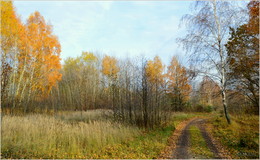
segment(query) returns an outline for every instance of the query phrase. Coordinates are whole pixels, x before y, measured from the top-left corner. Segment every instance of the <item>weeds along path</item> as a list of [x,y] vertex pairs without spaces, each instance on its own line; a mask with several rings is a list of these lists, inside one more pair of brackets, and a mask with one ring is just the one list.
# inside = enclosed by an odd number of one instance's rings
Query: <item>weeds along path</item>
[[[179,131],[181,133],[174,139],[177,139],[174,146],[173,152],[170,158],[177,159],[181,159],[200,158],[213,158],[218,159],[222,158],[219,153],[218,149],[213,142],[212,138],[209,134],[206,129],[206,124],[205,126],[206,119],[196,118],[187,122],[183,128]],[[205,144],[204,149],[201,145],[201,143],[195,145],[191,143],[191,134],[190,136],[191,131],[190,130],[191,126],[193,126],[197,127],[199,132],[201,132],[197,134],[201,135],[201,139],[198,140],[201,141]],[[208,150],[208,152],[212,152],[210,157],[203,155],[206,150]],[[194,148],[200,153],[192,153],[191,149],[195,149]],[[170,157],[166,157],[164,158],[168,158]],[[200,154],[201,151],[201,156]]]

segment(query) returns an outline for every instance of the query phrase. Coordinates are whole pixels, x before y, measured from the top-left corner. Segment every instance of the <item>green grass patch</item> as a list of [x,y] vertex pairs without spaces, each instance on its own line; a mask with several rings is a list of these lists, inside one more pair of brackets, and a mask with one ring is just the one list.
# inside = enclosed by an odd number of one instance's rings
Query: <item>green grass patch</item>
[[213,125],[214,129],[212,131],[214,136],[218,138],[222,144],[223,145],[227,147],[230,151],[233,157],[233,158],[237,158],[250,159],[250,158],[257,159],[259,158],[259,120],[258,122],[259,116],[245,115],[241,115],[239,116],[232,116],[232,121],[231,125],[228,125],[224,117],[219,116],[215,116],[211,121]]
[[194,126],[191,126],[189,130],[190,136],[190,142],[191,146],[190,148],[191,154],[195,156],[195,158],[214,158],[214,155],[207,146],[206,142],[203,137],[198,127]]

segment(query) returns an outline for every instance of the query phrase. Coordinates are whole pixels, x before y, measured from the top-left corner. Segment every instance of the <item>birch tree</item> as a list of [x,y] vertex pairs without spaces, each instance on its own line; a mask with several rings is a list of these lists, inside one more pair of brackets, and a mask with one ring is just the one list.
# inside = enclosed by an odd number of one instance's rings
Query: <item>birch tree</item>
[[212,0],[210,1],[199,1],[195,3],[192,13],[187,15],[183,16],[182,20],[187,27],[188,28],[186,36],[177,39],[177,41],[181,43],[186,51],[186,52],[190,53],[190,62],[195,66],[199,66],[199,73],[203,73],[215,79],[217,79],[220,84],[222,97],[222,102],[226,119],[229,124],[232,123],[228,113],[228,108],[226,98],[227,76],[226,78],[227,60],[227,53],[225,49],[225,45],[228,39],[229,34],[228,33],[230,27],[236,27],[239,22],[240,16],[237,11],[239,7],[235,7],[233,3],[226,1],[220,1]]

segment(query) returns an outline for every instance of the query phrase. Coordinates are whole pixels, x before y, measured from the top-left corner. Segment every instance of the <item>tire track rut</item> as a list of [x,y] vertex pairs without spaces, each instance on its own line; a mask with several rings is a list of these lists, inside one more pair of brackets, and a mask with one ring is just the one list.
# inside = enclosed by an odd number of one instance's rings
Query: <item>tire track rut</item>
[[206,142],[207,146],[215,156],[211,158],[220,159],[222,158],[219,156],[219,152],[217,148],[212,141],[212,140],[209,135],[205,128],[205,121],[207,120],[198,118],[196,119],[195,119],[186,125],[184,129],[182,131],[180,136],[179,137],[176,148],[173,152],[172,158],[177,159],[189,159],[193,158],[191,154],[189,152],[190,143],[189,142],[190,137],[189,133],[189,129],[191,125],[194,125],[198,127],[203,137]]

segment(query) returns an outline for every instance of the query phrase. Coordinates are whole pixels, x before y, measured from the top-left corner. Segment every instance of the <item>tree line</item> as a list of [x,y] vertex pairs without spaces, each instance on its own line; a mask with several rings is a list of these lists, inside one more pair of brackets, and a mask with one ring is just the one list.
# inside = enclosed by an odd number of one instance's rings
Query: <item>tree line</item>
[[189,98],[190,88],[189,80],[186,68],[179,63],[176,57],[173,57],[171,63],[166,71],[166,67],[162,62],[158,55],[151,60],[141,57],[134,60],[130,59],[120,60],[114,57],[106,55],[100,55],[89,52],[84,52],[79,56],[75,58],[70,57],[64,60],[64,64],[61,66],[60,59],[61,48],[57,38],[52,32],[52,26],[46,23],[43,17],[38,11],[30,15],[25,24],[23,24],[16,14],[12,2],[1,2],[2,14],[1,21],[2,21],[1,36],[3,39],[1,69],[1,95],[3,110],[12,114],[34,112],[46,110],[55,112],[59,110],[66,110],[83,111],[91,109],[104,108],[113,110],[114,119],[146,127],[152,127],[167,121],[169,111],[176,109],[181,109]]
[[[58,38],[53,33],[53,29],[51,24],[46,23],[43,16],[37,11],[29,16],[26,23],[22,23],[11,1],[1,1],[1,108],[4,113],[18,114],[33,112],[56,112],[61,110],[80,111],[102,108],[111,109],[115,120],[121,121],[145,127],[153,127],[167,122],[171,111],[205,111],[219,110],[222,105],[229,124],[228,111],[242,111],[258,113],[259,109],[259,26],[259,1],[249,1],[247,8],[248,21],[242,23],[237,19],[235,9],[230,2],[214,1],[196,3],[193,14],[186,15],[182,18],[190,29],[187,35],[178,40],[191,55],[190,62],[190,67],[185,66],[179,62],[177,57],[173,56],[168,65],[163,64],[159,56],[149,59],[142,57],[119,59],[112,56],[83,51],[80,56],[74,58],[68,57],[61,65],[60,58],[61,48]],[[204,77],[199,84],[194,85],[194,79],[199,76]],[[238,100],[245,103],[237,104]],[[236,22],[236,24],[229,23]]]

